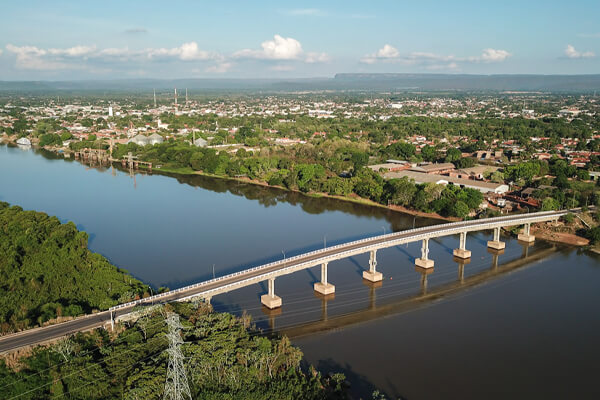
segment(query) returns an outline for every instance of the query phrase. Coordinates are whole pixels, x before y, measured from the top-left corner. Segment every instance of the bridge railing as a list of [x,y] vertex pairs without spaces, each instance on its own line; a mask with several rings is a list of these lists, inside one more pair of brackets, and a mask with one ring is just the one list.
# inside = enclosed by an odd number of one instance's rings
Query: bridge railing
[[[201,294],[205,295],[217,292],[227,291],[227,289],[240,286],[245,286],[243,284],[256,282],[256,278],[263,279],[268,279],[271,275],[278,276],[290,271],[300,270],[326,261],[326,256],[325,259],[310,260],[303,263],[292,265],[263,275],[250,277],[246,279],[228,284],[220,287],[207,290]],[[376,248],[377,244],[365,248],[353,249],[335,254],[335,258],[345,258],[354,255],[358,252],[371,251],[370,247]],[[545,215],[540,215],[541,213],[534,214],[532,213],[523,218],[509,220],[518,224],[525,223],[533,219],[535,223],[541,218],[543,222]],[[444,234],[455,234],[461,228],[454,224],[441,224],[435,226],[438,227],[443,225],[448,227],[437,232],[445,236]],[[389,242],[387,247],[392,247],[399,244],[403,244],[401,239],[407,239],[406,237],[402,237],[395,241]],[[272,265],[267,263],[266,265],[249,269],[241,272],[248,272]],[[421,236],[417,233],[415,238],[410,239],[419,240],[429,236],[426,234]],[[503,221],[496,220],[485,225],[497,225]],[[355,243],[369,241],[362,238],[361,240],[347,243],[345,245]],[[566,212],[549,212],[554,213],[558,216],[568,213]],[[322,250],[309,253],[304,253],[302,257],[312,253],[322,252]],[[198,296],[198,294],[192,294],[186,298]],[[228,275],[230,276],[241,275],[240,273]],[[409,231],[402,231],[403,234],[409,233]],[[209,283],[208,281],[201,283],[203,284]],[[384,236],[380,234],[377,238]]]
[[[396,237],[400,238],[409,235],[417,235],[421,232],[432,228],[432,225],[398,232],[370,237],[320,249],[290,257],[222,276],[169,291],[138,300],[136,300],[111,307],[109,310],[113,312],[118,310],[159,300],[165,297],[215,283],[238,276],[284,264],[309,256],[328,252],[346,247],[368,242],[378,239],[392,239]],[[496,225],[504,221],[517,221],[521,223],[526,223],[526,220],[535,219],[549,215],[560,216],[575,210],[565,210],[561,211],[548,211],[516,215],[511,215],[480,220],[447,223],[435,225],[435,228],[439,229],[439,233],[446,233],[455,229],[473,226],[488,225]],[[305,265],[303,264],[289,266],[296,269],[299,265]],[[346,253],[345,251],[335,255],[340,256]]]

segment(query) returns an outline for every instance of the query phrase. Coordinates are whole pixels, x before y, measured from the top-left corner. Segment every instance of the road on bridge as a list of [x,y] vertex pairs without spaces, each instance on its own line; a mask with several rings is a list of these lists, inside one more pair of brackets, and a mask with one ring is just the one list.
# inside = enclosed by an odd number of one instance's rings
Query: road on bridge
[[374,237],[328,248],[272,263],[198,284],[143,299],[121,306],[112,312],[106,311],[80,317],[76,319],[52,325],[28,330],[21,332],[0,337],[0,354],[12,351],[20,348],[45,343],[78,332],[94,329],[110,323],[111,318],[130,313],[138,306],[166,303],[183,299],[193,296],[201,296],[205,293],[227,286],[271,274],[299,265],[316,262],[306,268],[319,264],[322,259],[342,253],[405,239],[410,239],[412,236],[434,234],[444,228],[461,229],[475,228],[493,223],[502,223],[508,226],[515,220],[534,219],[542,217],[555,217],[566,214],[567,211],[533,213],[438,225],[398,232]]

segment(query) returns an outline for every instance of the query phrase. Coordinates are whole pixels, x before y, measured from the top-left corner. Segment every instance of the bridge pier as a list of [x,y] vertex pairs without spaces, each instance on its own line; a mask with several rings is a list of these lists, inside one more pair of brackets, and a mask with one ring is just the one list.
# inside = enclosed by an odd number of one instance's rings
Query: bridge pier
[[314,290],[319,293],[323,295],[327,295],[335,293],[335,286],[327,282],[327,271],[328,263],[323,263],[321,266],[321,282],[314,283]]
[[428,260],[429,246],[429,238],[423,239],[423,240],[421,252],[421,258],[417,258],[415,261],[415,265],[422,268],[433,268],[434,266],[434,261],[429,259]]
[[505,248],[505,242],[501,242],[500,239],[500,233],[501,227],[496,227],[498,228],[494,228],[494,233],[493,240],[487,242],[487,247],[493,249],[497,250],[501,250]]
[[529,243],[531,243],[535,241],[535,236],[530,234],[530,223],[525,223],[524,226],[522,233],[518,234],[518,240]]
[[268,278],[268,293],[261,296],[261,303],[265,306],[270,309],[275,309],[273,308],[281,307],[282,303],[282,299],[278,296],[275,295],[274,290],[274,284],[275,278]]
[[466,238],[467,232],[461,232],[460,234],[459,247],[458,249],[454,249],[453,251],[453,255],[460,258],[465,259],[467,259],[471,257],[471,251],[467,250],[466,249]]
[[367,280],[371,282],[377,282],[382,281],[383,277],[382,273],[376,271],[376,267],[377,263],[376,258],[376,250],[374,250],[370,251],[369,267],[369,271],[363,271],[363,279]]

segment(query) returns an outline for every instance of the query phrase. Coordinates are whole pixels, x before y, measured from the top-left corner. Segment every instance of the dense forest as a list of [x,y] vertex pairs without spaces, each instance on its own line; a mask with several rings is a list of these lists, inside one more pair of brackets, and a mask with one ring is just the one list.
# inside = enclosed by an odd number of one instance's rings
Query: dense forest
[[112,265],[101,255],[91,252],[88,248],[88,235],[84,232],[79,232],[73,222],[63,224],[56,218],[40,212],[26,211],[19,207],[0,202],[0,332],[5,333],[29,328],[59,317],[75,316],[95,310],[104,310],[114,305],[146,294],[148,287]]
[[313,368],[301,368],[302,353],[284,337],[268,338],[254,328],[246,316],[238,318],[226,313],[213,313],[209,305],[198,303],[178,303],[152,309],[117,335],[98,329],[90,333],[81,333],[46,348],[39,347],[29,356],[21,359],[17,366],[8,367],[5,362],[0,360],[0,390],[4,398],[37,399],[67,398],[72,399],[163,399],[169,353],[165,350],[170,346],[166,334],[168,330],[165,319],[169,312],[175,312],[180,316],[182,344],[178,345],[185,359],[184,366],[192,398],[196,400],[237,399],[276,399],[280,400],[347,399],[347,388],[343,374],[323,376]]

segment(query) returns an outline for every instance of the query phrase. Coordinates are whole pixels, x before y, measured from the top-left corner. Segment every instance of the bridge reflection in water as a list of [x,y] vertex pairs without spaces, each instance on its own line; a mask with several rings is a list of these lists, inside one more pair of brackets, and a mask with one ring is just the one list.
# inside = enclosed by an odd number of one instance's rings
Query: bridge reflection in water
[[363,283],[369,290],[368,299],[364,302],[365,308],[360,310],[331,316],[329,308],[335,304],[335,294],[323,295],[315,291],[315,297],[320,299],[320,316],[318,320],[298,324],[293,321],[297,318],[296,313],[292,311],[288,314],[280,308],[270,309],[263,306],[262,311],[268,323],[269,331],[277,331],[291,338],[296,338],[317,333],[340,329],[380,318],[412,311],[431,304],[445,297],[456,295],[482,285],[489,283],[532,265],[551,256],[556,253],[557,248],[554,244],[536,251],[530,255],[529,248],[534,244],[526,242],[518,241],[522,249],[521,257],[509,261],[503,264],[499,262],[499,256],[503,255],[505,250],[488,249],[487,252],[491,254],[491,264],[477,273],[464,277],[471,259],[453,258],[457,266],[457,275],[455,280],[433,287],[429,287],[429,280],[434,272],[434,268],[424,268],[416,266],[414,271],[419,275],[418,284],[421,288],[415,295],[408,297],[401,297],[388,302],[390,295],[385,295],[385,304],[377,304],[377,291],[384,286],[384,281],[372,282],[364,279]]

